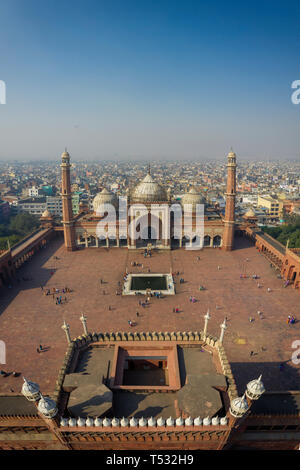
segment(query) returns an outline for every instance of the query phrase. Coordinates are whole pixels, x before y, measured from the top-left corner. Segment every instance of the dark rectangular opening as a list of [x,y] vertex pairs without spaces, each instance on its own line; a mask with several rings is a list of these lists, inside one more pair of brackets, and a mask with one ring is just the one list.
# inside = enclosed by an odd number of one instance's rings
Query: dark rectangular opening
[[167,281],[165,276],[133,276],[131,282],[131,290],[145,290],[149,289],[154,290],[167,290]]
[[169,385],[168,378],[167,362],[167,358],[161,358],[142,357],[138,358],[127,358],[125,361],[123,373],[123,381],[122,385],[143,386],[155,385],[160,386]]

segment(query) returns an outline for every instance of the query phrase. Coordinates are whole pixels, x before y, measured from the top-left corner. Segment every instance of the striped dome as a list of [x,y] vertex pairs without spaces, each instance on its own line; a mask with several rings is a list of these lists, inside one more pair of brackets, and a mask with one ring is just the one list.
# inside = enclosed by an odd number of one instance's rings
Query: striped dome
[[149,172],[145,177],[133,190],[130,197],[132,201],[140,203],[153,202],[158,202],[167,201],[168,197],[167,192],[164,187],[155,181]]
[[182,205],[187,204],[192,204],[193,208],[194,209],[195,209],[197,204],[205,204],[206,202],[205,196],[204,196],[202,192],[198,191],[193,187],[188,191],[190,192],[185,193],[181,200],[181,203]]
[[98,209],[102,204],[111,204],[115,206],[116,208],[117,200],[115,194],[109,191],[105,188],[101,191],[101,192],[96,195],[93,201],[93,208],[96,213]]

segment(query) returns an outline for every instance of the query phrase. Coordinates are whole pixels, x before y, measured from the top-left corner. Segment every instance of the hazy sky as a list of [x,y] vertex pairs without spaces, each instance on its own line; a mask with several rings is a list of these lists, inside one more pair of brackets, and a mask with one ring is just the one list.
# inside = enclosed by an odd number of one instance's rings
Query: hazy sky
[[291,103],[291,83],[300,78],[300,3],[295,1],[197,1],[155,0],[0,0],[0,79],[7,83],[7,105],[0,105],[0,159],[56,159],[66,145],[74,159],[125,159],[215,158],[224,156],[232,145],[240,158],[300,158],[300,106]]

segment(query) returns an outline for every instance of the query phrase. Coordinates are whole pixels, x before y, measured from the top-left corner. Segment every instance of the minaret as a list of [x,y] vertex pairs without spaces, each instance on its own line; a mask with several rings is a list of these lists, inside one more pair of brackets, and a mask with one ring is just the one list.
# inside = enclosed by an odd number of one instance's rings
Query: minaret
[[61,172],[62,176],[62,194],[61,192],[62,200],[63,215],[64,237],[65,246],[68,251],[72,251],[76,250],[75,231],[73,218],[72,205],[71,187],[70,178],[70,156],[66,149],[62,154]]
[[236,187],[236,157],[235,153],[231,150],[228,154],[227,173],[227,182],[226,201],[225,216],[224,221],[223,244],[223,249],[227,251],[232,251],[234,243],[235,221],[235,209]]

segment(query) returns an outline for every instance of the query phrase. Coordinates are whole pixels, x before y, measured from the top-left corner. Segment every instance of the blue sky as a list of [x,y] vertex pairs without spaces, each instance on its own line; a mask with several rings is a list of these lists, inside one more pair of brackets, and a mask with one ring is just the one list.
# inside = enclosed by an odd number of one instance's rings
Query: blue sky
[[1,0],[0,31],[0,79],[7,83],[7,105],[0,105],[0,120],[1,130],[0,159],[56,159],[66,145],[74,159],[200,159],[223,158],[231,145],[241,158],[299,158],[300,106],[291,103],[291,83],[300,77],[300,3],[292,1],[212,2],[207,1],[89,0]]

